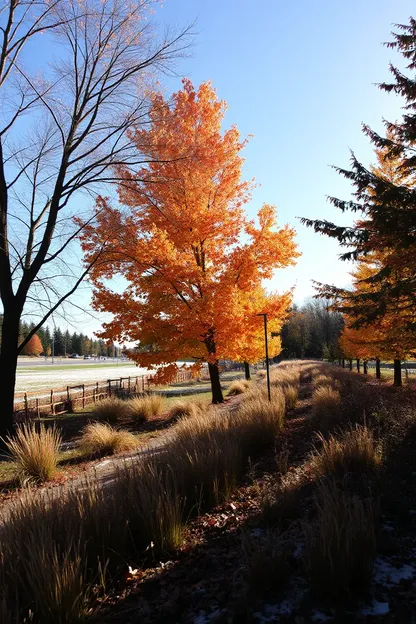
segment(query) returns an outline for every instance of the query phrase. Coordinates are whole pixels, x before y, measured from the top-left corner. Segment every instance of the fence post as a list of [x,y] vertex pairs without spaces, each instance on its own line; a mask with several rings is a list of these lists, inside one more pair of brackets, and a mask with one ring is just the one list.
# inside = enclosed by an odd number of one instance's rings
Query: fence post
[[111,398],[111,380],[108,380],[108,394]]
[[54,393],[52,388],[51,391],[51,400],[50,398],[51,402],[51,412],[53,416],[54,414]]
[[85,407],[85,386],[83,383],[82,388],[82,404],[84,410]]
[[39,400],[37,397],[36,399],[36,407],[37,417],[40,418]]
[[24,396],[25,412],[25,418],[27,421],[28,415],[28,401],[27,394],[26,392]]
[[142,390],[144,394],[145,391],[145,376],[142,376]]
[[128,380],[128,392],[130,395],[131,389],[131,378],[129,375]]

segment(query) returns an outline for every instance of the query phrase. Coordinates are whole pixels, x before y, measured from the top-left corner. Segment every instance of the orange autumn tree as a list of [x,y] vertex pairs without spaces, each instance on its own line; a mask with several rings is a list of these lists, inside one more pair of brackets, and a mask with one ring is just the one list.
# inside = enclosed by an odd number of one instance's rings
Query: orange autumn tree
[[34,334],[26,345],[23,350],[23,355],[35,356],[39,356],[43,352],[43,348],[42,343],[38,335]]
[[[214,404],[223,401],[218,368],[219,359],[255,359],[258,353],[257,334],[261,323],[256,314],[263,311],[266,296],[260,291],[262,280],[271,278],[275,269],[293,264],[298,255],[294,241],[295,231],[287,226],[277,228],[276,208],[267,204],[259,209],[256,222],[247,218],[243,208],[250,198],[251,183],[242,180],[242,151],[244,144],[235,125],[222,134],[221,128],[226,108],[208,82],[195,89],[189,80],[184,80],[182,89],[167,102],[160,94],[154,95],[149,128],[132,130],[130,137],[148,163],[137,171],[119,167],[119,208],[103,197],[97,201],[97,222],[84,230],[82,242],[86,261],[105,246],[101,261],[95,265],[91,276],[95,286],[94,304],[96,309],[113,313],[113,320],[105,325],[101,336],[122,342],[139,342],[139,348],[131,355],[139,365],[157,370],[158,380],[168,380],[177,372],[177,360],[193,358],[195,370],[208,363]],[[272,313],[283,317],[291,295],[287,293],[280,297],[276,294],[266,297]],[[123,293],[110,289],[109,279],[119,275],[128,283]]]

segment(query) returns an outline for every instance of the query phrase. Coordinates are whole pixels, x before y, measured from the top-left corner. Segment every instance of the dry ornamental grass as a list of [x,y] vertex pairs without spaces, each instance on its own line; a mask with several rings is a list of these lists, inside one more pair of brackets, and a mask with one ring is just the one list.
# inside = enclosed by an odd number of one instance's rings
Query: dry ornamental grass
[[24,424],[18,428],[15,436],[7,438],[5,441],[6,446],[10,455],[16,463],[18,468],[19,476],[22,481],[32,481],[42,482],[51,480],[54,476],[56,472],[60,446],[61,442],[61,435],[54,427],[46,428],[42,423],[39,428],[33,424]]
[[139,422],[143,422],[160,415],[163,411],[164,403],[162,395],[152,394],[134,398],[126,401],[126,407],[127,415],[133,420]]
[[230,385],[227,392],[228,396],[232,396],[242,394],[248,391],[250,387],[250,381],[246,380],[234,380]]
[[316,519],[311,522],[304,522],[303,529],[305,541],[304,558],[305,569],[315,593],[329,598],[342,599],[348,598],[352,593],[365,593],[370,585],[372,573],[372,567],[376,552],[375,510],[373,500],[346,493],[333,482],[325,482],[320,485],[315,501],[316,511]]
[[321,435],[318,435],[322,445],[320,450],[315,450],[312,456],[311,463],[312,470],[317,476],[328,475],[332,475],[338,478],[342,478],[349,474],[363,474],[375,471],[380,466],[381,460],[381,450],[376,445],[371,431],[363,426],[357,426],[335,437],[331,435],[327,440]]
[[92,412],[93,420],[104,421],[114,423],[127,416],[127,402],[115,397],[111,397],[104,399],[97,404]]
[[124,430],[118,430],[107,424],[97,422],[95,423],[89,423],[83,430],[77,444],[79,449],[87,455],[98,456],[117,453],[123,451],[134,450],[137,446],[137,440],[135,436],[129,432]]
[[313,417],[318,427],[324,430],[339,421],[341,414],[341,396],[339,391],[325,385],[319,387],[313,391],[312,398],[312,405]]

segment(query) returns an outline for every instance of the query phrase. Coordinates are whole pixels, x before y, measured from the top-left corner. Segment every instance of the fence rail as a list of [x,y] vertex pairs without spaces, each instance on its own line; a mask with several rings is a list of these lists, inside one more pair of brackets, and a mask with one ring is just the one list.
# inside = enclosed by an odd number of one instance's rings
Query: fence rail
[[[153,382],[153,375],[141,375],[109,379],[104,382],[99,382],[69,386],[63,388],[47,390],[41,393],[26,393],[22,396],[15,397],[14,408],[15,421],[20,421],[42,416],[63,414],[85,408],[88,404],[94,404],[108,397],[115,396],[125,396],[145,393],[150,390],[152,386],[157,387]],[[173,383],[181,383],[192,379],[192,373],[188,370],[179,370]]]

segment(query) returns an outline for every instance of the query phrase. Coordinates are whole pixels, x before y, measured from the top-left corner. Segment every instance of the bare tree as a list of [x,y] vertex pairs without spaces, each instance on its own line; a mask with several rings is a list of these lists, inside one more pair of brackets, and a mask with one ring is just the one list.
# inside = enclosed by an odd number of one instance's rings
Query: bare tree
[[[0,13],[0,191],[0,292],[3,309],[0,362],[0,436],[12,430],[14,392],[18,354],[41,325],[76,289],[89,271],[89,265],[77,273],[72,268],[70,247],[88,220],[87,198],[101,191],[106,184],[116,181],[118,164],[133,167],[143,162],[129,136],[128,128],[147,121],[149,84],[159,72],[169,71],[171,64],[188,46],[189,28],[175,34],[167,32],[162,39],[156,35],[148,14],[157,0],[8,0]],[[24,309],[33,304],[39,321],[24,341],[19,344],[19,325]]]

